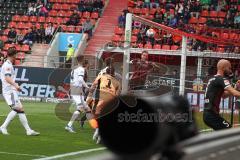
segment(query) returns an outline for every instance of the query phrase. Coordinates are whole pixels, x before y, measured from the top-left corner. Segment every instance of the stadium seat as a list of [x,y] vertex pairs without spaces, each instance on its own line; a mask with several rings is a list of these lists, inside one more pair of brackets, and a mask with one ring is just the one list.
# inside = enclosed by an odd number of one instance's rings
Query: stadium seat
[[10,30],[11,29],[6,29],[3,31],[3,35],[8,35],[8,33]]
[[2,36],[1,39],[3,42],[7,42],[8,38],[7,36]]
[[229,34],[227,33],[223,33],[221,34],[221,38],[222,38],[226,40],[230,39],[229,38]]
[[204,17],[200,17],[198,20],[198,23],[201,24],[205,24],[207,20],[208,19]]
[[88,19],[86,18],[90,18],[91,14],[90,16],[90,12],[83,12],[83,18]]
[[229,38],[232,40],[237,40],[238,38],[238,34],[234,33],[230,33]]
[[66,30],[64,31],[69,32],[74,32],[75,30],[75,26],[67,26]]
[[122,38],[118,35],[114,35],[112,38],[112,41],[115,42],[119,42],[121,39]]
[[162,45],[162,49],[165,50],[170,50],[170,45]]
[[133,35],[137,35],[140,31],[139,29],[133,29],[132,32]]
[[45,23],[45,17],[38,17],[38,22],[41,23]]
[[178,50],[179,48],[180,47],[176,45],[172,45],[171,48],[171,50]]
[[146,43],[144,46],[145,49],[152,49],[152,44],[150,43]]
[[133,13],[138,15],[141,14],[141,9],[139,8],[134,8],[133,11]]
[[131,38],[131,42],[133,43],[137,42],[137,36],[134,36],[134,34]]
[[22,45],[21,50],[22,52],[29,53],[30,49],[29,45]]
[[7,57],[8,54],[7,51],[1,51],[1,54],[5,57]]
[[154,15],[156,11],[155,7],[154,9],[153,7],[151,10],[150,8],[149,14]]
[[145,14],[143,15],[148,14],[149,14],[149,9],[147,8],[142,8],[141,13],[141,14]]
[[61,4],[57,3],[55,3],[52,8],[52,9],[57,10],[61,10]]
[[91,19],[98,19],[99,18],[99,14],[97,12],[93,12],[91,15]]
[[209,16],[213,18],[219,17],[218,16],[218,12],[216,11],[210,11]]
[[120,35],[122,35],[124,31],[123,30],[123,29],[119,27],[115,27],[114,33]]
[[16,59],[23,60],[25,59],[25,53],[23,52],[18,52],[16,56]]
[[161,49],[161,45],[159,44],[155,44],[153,47],[153,49],[156,49],[160,50]]
[[75,29],[76,34],[77,33],[81,33],[82,31],[82,27],[80,26],[76,26]]
[[14,15],[12,18],[13,21],[20,21],[20,16],[18,15]]
[[224,47],[218,47],[217,50],[217,52],[224,53],[225,51]]
[[49,13],[49,16],[56,17],[58,14],[59,13],[55,10],[51,10]]
[[27,29],[34,27],[32,26],[34,25],[30,22],[27,23],[26,22],[24,28]]
[[51,17],[47,17],[45,22],[48,23],[55,23],[55,18]]
[[20,51],[21,50],[21,46],[19,44],[15,44],[17,45],[14,45],[17,51]]
[[198,19],[195,17],[191,17],[189,21],[190,24],[194,24],[198,23]]
[[8,26],[10,28],[15,28],[16,26],[16,22],[13,22],[13,21],[9,23]]
[[5,44],[3,49],[7,51],[9,48],[15,46],[12,44]]
[[21,60],[17,59],[14,61],[15,66],[16,65],[20,65],[21,64]]
[[29,17],[27,16],[22,16],[21,19],[22,22],[28,22],[29,21]]
[[35,23],[37,22],[37,17],[35,16],[30,16],[29,21]]
[[218,13],[218,17],[223,18],[227,17],[226,16],[226,12],[220,11]]
[[25,27],[25,23],[22,22],[18,22],[16,26],[16,28],[20,29],[24,29]]
[[73,12],[69,10],[70,11],[66,11],[65,14],[64,18],[65,17],[70,17],[73,13]]
[[209,16],[209,12],[207,10],[203,10],[201,13],[201,16],[204,17],[208,17]]
[[70,5],[68,4],[62,4],[62,8],[60,9],[65,10],[70,10]]

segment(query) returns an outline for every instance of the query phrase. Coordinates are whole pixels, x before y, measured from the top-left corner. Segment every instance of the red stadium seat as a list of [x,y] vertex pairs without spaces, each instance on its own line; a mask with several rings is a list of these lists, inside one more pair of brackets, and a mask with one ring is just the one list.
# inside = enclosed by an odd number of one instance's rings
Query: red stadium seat
[[55,23],[55,18],[51,17],[47,17],[45,22],[48,23]]
[[133,35],[137,35],[140,31],[139,29],[133,29],[132,32]]
[[124,34],[123,33],[123,29],[119,27],[115,27],[114,33],[120,35]]
[[201,13],[201,16],[204,17],[208,17],[209,16],[209,12],[207,10],[203,10]]
[[21,60],[16,59],[14,62],[14,65],[21,65]]
[[20,21],[20,16],[18,15],[14,15],[12,19],[14,21]]
[[26,29],[32,28],[33,26],[34,25],[30,22],[27,23],[26,22],[24,28],[25,26],[25,30]]
[[162,49],[165,50],[170,50],[170,45],[162,45]]
[[9,23],[8,26],[10,28],[15,28],[16,26],[16,22],[13,21]]
[[133,11],[133,13],[138,15],[141,14],[141,9],[139,8],[134,8]]
[[29,17],[27,16],[22,16],[20,20],[23,22],[28,22],[29,21]]
[[41,23],[45,23],[45,17],[38,17],[38,22]]
[[99,14],[97,12],[93,12],[91,15],[91,19],[98,19],[99,18]]
[[[63,18],[59,17],[58,16],[55,20],[55,22],[57,22],[59,24],[63,24],[64,23]],[[65,23],[66,23],[66,22],[65,21]]]
[[229,39],[229,34],[227,33],[222,33],[221,35],[221,39],[222,38],[226,40]]
[[52,9],[57,10],[61,10],[61,4],[57,3],[55,3],[52,8]]
[[29,45],[22,45],[21,50],[23,52],[27,53],[31,50],[30,49]]
[[20,60],[24,60],[25,58],[25,53],[23,52],[18,52],[16,56],[16,58]]
[[66,11],[60,10],[59,12],[58,10],[57,16],[60,17],[65,17],[66,15]]
[[70,5],[68,4],[63,4],[62,7],[63,10],[70,10]]
[[203,17],[201,17],[198,19],[198,23],[201,24],[205,24],[207,22],[207,18]]
[[4,43],[5,42],[8,40],[8,37],[6,36],[2,36],[1,39]]
[[56,10],[52,10],[49,12],[49,16],[56,17],[58,13]]
[[209,16],[214,18],[218,17],[218,12],[216,11],[210,11]]
[[227,17],[226,16],[226,12],[220,11],[218,13],[218,17],[223,18]]
[[16,27],[19,29],[24,29],[25,27],[25,23],[21,22],[17,23]]
[[156,49],[160,50],[161,49],[161,45],[159,44],[155,44],[153,47],[153,49]]
[[152,44],[150,43],[146,43],[144,46],[145,49],[152,49]]
[[238,38],[238,34],[234,33],[230,33],[229,38],[232,40],[237,40]]
[[17,51],[20,51],[21,50],[21,46],[18,44],[16,44],[15,47]]
[[86,18],[90,18],[90,12],[83,12],[83,18],[88,19]]
[[218,47],[217,50],[217,52],[224,53],[225,51],[224,47]]
[[172,45],[171,48],[171,50],[178,50],[179,48],[180,47],[176,45]]
[[118,35],[114,35],[112,38],[112,41],[115,42],[119,42],[121,39],[122,38]]
[[35,16],[30,16],[29,21],[35,23],[37,22],[37,17]]
[[66,11],[65,14],[64,18],[65,17],[69,17],[74,13],[71,11]]
[[150,9],[149,13],[152,15],[154,15],[156,11],[156,10],[157,9],[154,8]]
[[15,46],[12,44],[5,44],[3,49],[7,51],[9,48]]
[[198,23],[198,19],[195,17],[191,17],[189,21],[190,24],[194,24]]
[[141,13],[145,15],[145,14],[149,14],[149,9],[147,8],[142,8]]
[[10,30],[11,29],[6,29],[3,31],[3,35],[8,35],[8,33]]
[[75,26],[67,26],[66,31],[67,32],[74,32],[75,30]]
[[133,43],[137,42],[137,36],[132,36],[131,39],[132,44]]
[[80,33],[82,32],[82,27],[80,26],[76,26],[75,28],[75,32]]

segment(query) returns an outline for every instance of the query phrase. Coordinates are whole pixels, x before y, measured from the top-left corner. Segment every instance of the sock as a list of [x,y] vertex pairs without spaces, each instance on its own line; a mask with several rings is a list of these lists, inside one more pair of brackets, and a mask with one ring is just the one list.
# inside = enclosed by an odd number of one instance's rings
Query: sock
[[26,117],[25,113],[20,113],[19,114],[18,113],[19,119],[21,123],[27,132],[31,131],[31,128],[29,126],[28,121]]
[[7,128],[9,124],[14,118],[17,114],[17,112],[12,110],[8,115],[4,123],[2,124],[1,128]]
[[68,124],[69,127],[73,127],[72,126],[77,117],[79,116],[80,112],[79,111],[75,111],[72,116],[71,119]]

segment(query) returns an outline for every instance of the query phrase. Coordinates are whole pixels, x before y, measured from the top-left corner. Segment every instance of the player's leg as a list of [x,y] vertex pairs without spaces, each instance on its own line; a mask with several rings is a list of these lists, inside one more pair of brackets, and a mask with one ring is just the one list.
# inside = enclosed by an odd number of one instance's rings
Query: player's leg
[[5,100],[9,106],[10,106],[11,110],[8,115],[4,122],[0,127],[0,132],[5,135],[8,135],[7,128],[10,123],[15,117],[17,115],[17,111],[13,109],[13,103],[11,94],[5,94],[3,95]]
[[71,96],[76,106],[76,109],[73,114],[70,120],[65,128],[65,130],[69,131],[67,132],[75,133],[74,129],[73,128],[73,124],[80,114],[81,111],[79,110],[81,107],[82,106],[81,97],[80,95],[73,95]]
[[218,114],[215,113],[211,111],[204,111],[203,115],[203,119],[206,125],[215,130],[227,129],[232,127],[232,125],[226,120]]
[[25,112],[21,103],[18,96],[17,92],[13,92],[12,97],[13,95],[13,100],[15,104],[14,107],[14,109],[17,113],[19,117],[20,122],[25,129],[26,130],[26,134],[29,136],[35,136],[40,135],[40,133],[35,131],[30,128],[27,117],[26,116]]

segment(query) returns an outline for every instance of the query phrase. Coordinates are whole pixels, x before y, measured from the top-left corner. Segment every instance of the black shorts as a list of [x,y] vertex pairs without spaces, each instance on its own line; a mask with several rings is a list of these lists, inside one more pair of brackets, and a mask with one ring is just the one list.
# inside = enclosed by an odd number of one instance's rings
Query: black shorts
[[203,120],[206,125],[215,130],[218,130],[230,128],[233,126],[231,124],[218,114],[217,114],[210,110],[204,110],[203,116]]

